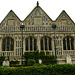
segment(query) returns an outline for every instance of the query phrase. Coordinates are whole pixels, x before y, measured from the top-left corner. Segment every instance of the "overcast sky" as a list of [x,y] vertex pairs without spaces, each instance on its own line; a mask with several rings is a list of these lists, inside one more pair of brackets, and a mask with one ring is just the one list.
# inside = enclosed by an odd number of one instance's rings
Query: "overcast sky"
[[10,10],[13,10],[15,13],[20,19],[20,20],[24,20],[27,16],[34,8],[36,5],[37,1],[39,1],[39,5],[47,14],[52,20],[55,20],[59,15],[62,11],[62,9],[63,11],[64,9],[75,23],[75,0],[0,0],[0,22],[3,20]]

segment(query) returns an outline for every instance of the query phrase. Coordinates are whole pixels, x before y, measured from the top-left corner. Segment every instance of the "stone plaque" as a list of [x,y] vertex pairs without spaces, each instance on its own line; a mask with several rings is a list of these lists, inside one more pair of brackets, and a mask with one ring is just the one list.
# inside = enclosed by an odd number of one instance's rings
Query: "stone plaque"
[[42,25],[42,19],[43,18],[38,17],[34,18],[34,25]]
[[9,19],[11,20],[8,20],[8,25],[12,26],[13,25],[15,24],[13,19]]

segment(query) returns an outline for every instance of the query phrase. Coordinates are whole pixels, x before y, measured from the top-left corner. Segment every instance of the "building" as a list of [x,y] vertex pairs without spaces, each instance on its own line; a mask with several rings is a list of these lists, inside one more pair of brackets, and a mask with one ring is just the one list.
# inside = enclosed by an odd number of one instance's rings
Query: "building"
[[37,50],[38,48],[39,52],[43,49],[46,55],[46,52],[49,52],[49,54],[53,55],[55,54],[54,43],[54,29],[52,28],[52,24],[55,23],[56,25],[55,33],[56,41],[56,52],[57,58],[59,62],[57,63],[69,63],[67,62],[75,64],[75,24],[66,12],[63,10],[60,14],[55,21],[52,20],[39,5],[38,1],[37,4],[37,5],[31,12],[24,20],[25,21],[21,21],[13,11],[11,10],[3,20],[0,24],[0,55],[10,56],[10,59],[20,59],[22,54],[22,40],[21,40],[22,38],[21,33],[20,26],[22,23],[26,26],[25,27],[23,31],[23,53],[25,52]]

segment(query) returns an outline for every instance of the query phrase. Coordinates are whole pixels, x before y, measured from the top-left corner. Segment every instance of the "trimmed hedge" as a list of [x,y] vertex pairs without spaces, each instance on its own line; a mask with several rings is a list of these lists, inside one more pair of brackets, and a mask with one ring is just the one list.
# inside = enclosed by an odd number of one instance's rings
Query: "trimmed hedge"
[[57,61],[54,55],[49,55],[48,53],[50,52],[47,52],[47,54],[46,56],[44,51],[42,51],[39,53],[38,51],[35,51],[31,52],[26,52],[24,53],[24,57],[26,60],[25,64],[26,63],[25,65],[27,66],[31,66],[28,64],[29,62],[31,65],[32,63],[33,62],[28,61],[30,62],[27,61],[29,60],[33,60],[34,59],[35,61],[36,62],[32,64],[35,65],[33,64],[38,63],[39,63],[39,59],[41,59],[43,64],[47,65],[52,64],[56,64],[56,60]]
[[[23,56],[24,56],[24,57],[26,60],[25,64],[26,66],[30,66],[30,64],[32,65],[34,65],[34,64],[39,62],[39,52],[38,51],[34,51],[34,52],[25,52]],[[34,62],[32,63],[32,62]],[[31,63],[29,64],[29,63]],[[31,62],[30,62],[31,61]]]
[[33,66],[35,64],[35,60],[33,59],[28,59],[27,65],[29,66]]
[[13,68],[0,67],[0,75],[75,75],[75,65],[66,64],[60,65],[62,64],[59,64],[55,65],[51,65],[45,66],[41,66],[35,67],[37,66],[29,67],[23,67],[15,68],[11,69]]
[[41,59],[42,59],[42,63],[46,65],[52,64],[56,64],[56,61],[58,60],[56,60],[54,55],[45,55],[47,56],[42,56]]

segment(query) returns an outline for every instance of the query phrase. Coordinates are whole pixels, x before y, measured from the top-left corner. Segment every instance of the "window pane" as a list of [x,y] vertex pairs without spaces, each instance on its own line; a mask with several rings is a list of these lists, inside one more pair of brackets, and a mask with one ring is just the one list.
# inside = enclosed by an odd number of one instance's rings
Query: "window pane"
[[14,41],[15,40],[11,39],[11,51],[14,51]]
[[8,36],[7,41],[7,51],[9,51],[10,47],[10,38]]
[[7,40],[3,40],[3,51],[5,51],[6,41]]
[[43,39],[41,39],[41,50],[43,50]]
[[52,46],[51,48],[52,45],[51,44],[51,39],[49,39],[49,50],[52,50]]
[[67,49],[70,50],[70,45],[69,36],[67,39]]
[[26,39],[26,51],[28,51],[28,39]]
[[71,47],[73,51],[74,49],[74,41],[71,37]]
[[34,50],[36,50],[36,39],[34,39]]
[[63,49],[66,50],[66,40],[64,38],[63,43]]
[[45,38],[45,50],[47,50],[47,38]]
[[32,36],[30,39],[30,50],[32,50]]
[[17,46],[17,40],[16,42],[16,48]]

